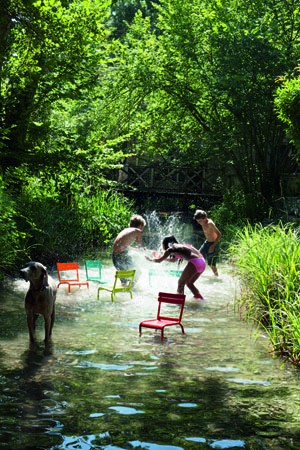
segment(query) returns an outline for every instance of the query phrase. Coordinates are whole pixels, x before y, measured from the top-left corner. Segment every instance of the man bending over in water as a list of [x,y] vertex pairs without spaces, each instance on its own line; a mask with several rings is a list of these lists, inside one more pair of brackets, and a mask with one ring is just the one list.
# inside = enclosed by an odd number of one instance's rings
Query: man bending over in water
[[[134,262],[131,255],[129,253],[129,248],[133,243],[137,243],[138,247],[142,249],[142,236],[143,230],[146,224],[145,220],[142,216],[138,215],[133,215],[130,220],[129,226],[121,231],[116,238],[113,245],[112,260],[114,265],[117,270],[129,270],[133,269],[137,270],[136,264]],[[136,272],[135,280],[141,274]]]
[[194,218],[201,226],[206,239],[198,251],[204,256],[212,270],[214,275],[218,276],[218,271],[216,266],[218,259],[218,244],[221,237],[221,233],[212,220],[207,217],[207,213],[202,210],[195,210]]

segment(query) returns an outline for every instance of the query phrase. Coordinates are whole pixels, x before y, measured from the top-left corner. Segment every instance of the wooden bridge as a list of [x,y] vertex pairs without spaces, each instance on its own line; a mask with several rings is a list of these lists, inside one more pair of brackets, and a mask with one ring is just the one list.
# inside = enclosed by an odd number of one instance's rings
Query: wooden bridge
[[115,177],[116,181],[123,185],[126,191],[133,191],[144,192],[150,194],[155,194],[172,195],[176,196],[181,195],[211,195],[220,196],[221,192],[217,190],[218,182],[218,175],[216,170],[203,168],[196,170],[187,166],[182,166],[179,168],[172,167],[161,164],[147,164],[132,165],[127,163],[119,170]]

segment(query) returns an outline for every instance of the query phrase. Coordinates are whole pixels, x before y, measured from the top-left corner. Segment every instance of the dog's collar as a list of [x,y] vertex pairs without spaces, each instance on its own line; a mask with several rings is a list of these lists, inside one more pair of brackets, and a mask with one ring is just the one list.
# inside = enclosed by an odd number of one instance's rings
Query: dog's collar
[[42,285],[42,287],[37,289],[36,288],[30,287],[30,291],[31,290],[35,292],[41,292],[45,290],[46,288],[46,286]]

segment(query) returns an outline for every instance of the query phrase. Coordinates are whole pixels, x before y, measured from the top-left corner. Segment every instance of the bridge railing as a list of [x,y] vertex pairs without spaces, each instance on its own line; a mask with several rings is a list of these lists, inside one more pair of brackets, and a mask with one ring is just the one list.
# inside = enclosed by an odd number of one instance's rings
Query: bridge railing
[[216,170],[203,168],[200,170],[196,170],[187,166],[178,168],[164,166],[163,164],[155,165],[134,165],[126,164],[118,171],[117,180],[123,184],[139,190],[162,192],[181,192],[204,193],[211,193],[212,189],[216,193],[218,174]]

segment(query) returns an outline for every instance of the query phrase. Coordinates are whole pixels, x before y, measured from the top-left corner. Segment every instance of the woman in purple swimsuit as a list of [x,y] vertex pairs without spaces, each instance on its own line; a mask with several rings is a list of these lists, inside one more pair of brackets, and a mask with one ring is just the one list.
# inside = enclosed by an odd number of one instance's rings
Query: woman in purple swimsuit
[[190,289],[196,299],[203,299],[203,297],[194,284],[203,272],[205,270],[206,264],[204,257],[198,250],[191,245],[187,244],[179,244],[174,236],[168,236],[163,239],[162,244],[164,252],[162,256],[155,258],[145,257],[150,261],[159,263],[168,259],[180,259],[188,261],[188,263],[184,269],[178,281],[178,287],[177,292],[183,295],[185,284]]

